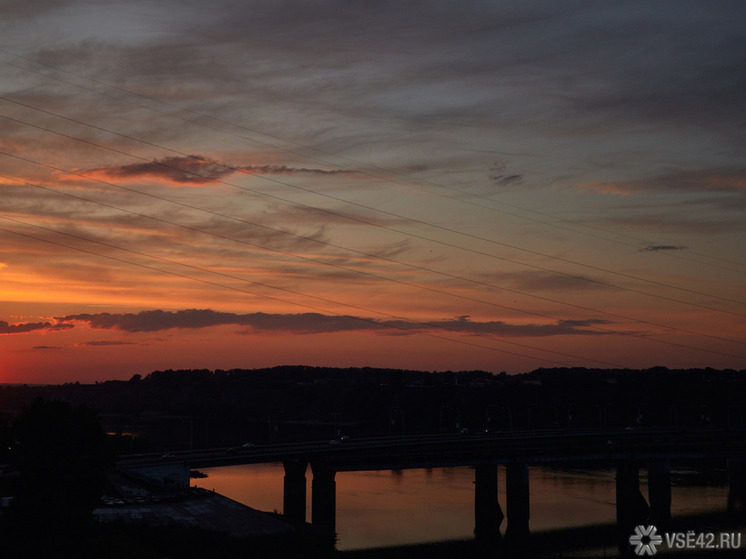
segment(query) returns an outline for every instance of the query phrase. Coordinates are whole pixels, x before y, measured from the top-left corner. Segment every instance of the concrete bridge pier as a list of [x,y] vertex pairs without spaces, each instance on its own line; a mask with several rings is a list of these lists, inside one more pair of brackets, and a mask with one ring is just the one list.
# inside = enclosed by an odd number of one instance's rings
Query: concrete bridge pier
[[283,462],[285,472],[284,479],[283,508],[283,513],[287,520],[297,523],[301,523],[305,522],[306,514],[306,478],[305,474],[307,467],[307,460],[291,460]]
[[480,541],[487,542],[497,542],[500,538],[500,526],[504,518],[498,499],[498,468],[496,464],[480,464],[475,466],[475,538]]
[[617,463],[616,484],[616,500],[618,543],[619,548],[623,555],[629,555],[631,549],[629,538],[634,532],[636,526],[645,525],[650,511],[648,505],[640,491],[639,484],[639,468],[636,462],[631,460],[622,460]]
[[746,514],[746,459],[742,458],[732,458],[728,460],[728,480],[729,486],[727,504],[728,512],[732,514]]
[[311,463],[313,477],[312,480],[312,518],[311,522],[313,526],[326,535],[331,537],[333,542],[336,535],[336,486],[335,477],[336,471],[325,464],[317,464]]
[[648,523],[655,526],[661,531],[670,527],[671,519],[671,474],[670,461],[666,458],[655,459],[650,461],[648,469],[648,499],[650,506],[650,513],[648,519]]
[[507,514],[506,540],[514,543],[526,541],[529,535],[530,501],[529,494],[529,473],[527,464],[516,462],[506,464],[506,492]]

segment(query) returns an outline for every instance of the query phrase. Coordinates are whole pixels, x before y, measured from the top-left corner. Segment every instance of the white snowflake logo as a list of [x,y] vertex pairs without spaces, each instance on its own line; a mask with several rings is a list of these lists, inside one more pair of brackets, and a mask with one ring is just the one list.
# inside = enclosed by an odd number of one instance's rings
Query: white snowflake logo
[[640,526],[635,527],[635,534],[629,537],[629,543],[635,546],[635,554],[639,556],[649,555],[651,556],[655,555],[657,551],[656,546],[661,544],[663,539],[657,532],[657,528],[654,526],[648,526],[646,527]]

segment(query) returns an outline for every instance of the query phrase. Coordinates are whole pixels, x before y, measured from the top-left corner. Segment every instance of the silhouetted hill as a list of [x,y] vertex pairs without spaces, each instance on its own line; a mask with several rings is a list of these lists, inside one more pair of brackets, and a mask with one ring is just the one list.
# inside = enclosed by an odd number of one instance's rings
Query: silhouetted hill
[[483,371],[435,372],[389,369],[286,366],[262,369],[155,371],[144,377],[135,374],[129,381],[109,381],[88,385],[78,383],[49,386],[0,386],[0,412],[13,416],[27,403],[38,397],[97,407],[107,432],[138,435],[133,439],[123,435],[122,446],[161,449],[235,445],[250,441],[258,443],[330,438],[343,434],[354,436],[448,432],[461,430],[596,427],[602,426],[639,427],[658,425],[695,427],[716,426],[744,427],[742,394],[746,393],[746,371],[703,369],[671,370],[661,367],[645,370],[613,370],[574,368],[539,369],[522,375],[491,374]]

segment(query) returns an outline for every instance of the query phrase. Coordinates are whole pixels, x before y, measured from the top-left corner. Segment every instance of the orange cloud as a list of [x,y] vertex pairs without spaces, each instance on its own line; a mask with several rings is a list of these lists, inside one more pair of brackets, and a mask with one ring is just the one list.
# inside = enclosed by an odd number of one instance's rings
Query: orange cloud
[[622,182],[618,183],[608,182],[610,183],[589,183],[578,186],[582,190],[591,190],[602,194],[619,195],[629,195],[633,193],[629,186]]
[[699,191],[736,192],[746,192],[746,170],[739,171],[711,172],[707,171],[687,172],[677,172],[629,181],[587,183],[578,187],[583,190],[590,190],[604,194],[625,195],[636,193],[671,192],[695,192]]

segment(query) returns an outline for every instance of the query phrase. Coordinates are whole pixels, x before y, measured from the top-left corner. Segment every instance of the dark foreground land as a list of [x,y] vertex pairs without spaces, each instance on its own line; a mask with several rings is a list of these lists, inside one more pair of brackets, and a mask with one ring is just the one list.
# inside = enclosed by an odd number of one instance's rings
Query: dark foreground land
[[678,426],[687,428],[708,427],[745,427],[746,371],[702,369],[672,370],[660,367],[647,370],[543,369],[520,375],[492,374],[481,371],[453,372],[430,372],[365,368],[347,369],[290,366],[267,369],[222,371],[216,370],[157,371],[145,376],[135,375],[128,381],[108,381],[89,385],[73,384],[50,386],[0,386],[0,428],[37,397],[90,406],[98,410],[105,431],[127,436],[125,450],[150,450],[159,451],[239,445],[249,441],[257,444],[328,439],[344,434],[355,437],[470,431],[539,428]]
[[[354,551],[336,552],[332,557],[339,559],[431,559],[435,558],[452,559],[502,559],[506,558],[539,559],[613,559],[631,556],[620,554],[614,540],[615,526],[594,526],[588,528],[532,534],[530,542],[523,546],[510,547],[506,546],[486,547],[473,540],[462,540]],[[739,549],[725,550],[659,550],[656,556],[662,559],[691,559],[714,558],[730,559],[746,556],[746,551],[743,546]]]
[[[434,373],[401,370],[282,367],[272,369],[220,371],[160,371],[125,381],[108,381],[92,385],[0,386],[0,497],[11,496],[0,510],[1,557],[149,558],[332,557],[355,559],[438,557],[617,557],[615,527],[599,526],[533,534],[527,545],[490,547],[470,540],[336,553],[304,527],[284,533],[244,536],[175,523],[159,525],[134,520],[97,521],[93,511],[101,505],[101,497],[111,492],[111,473],[116,454],[232,446],[250,442],[257,444],[350,437],[389,436],[462,431],[622,427],[632,429],[659,426],[687,429],[743,429],[746,371],[652,369],[644,371],[572,369],[543,369],[522,375],[494,375],[480,371]],[[705,525],[744,532],[743,517],[677,519],[678,529],[703,531]],[[660,557],[744,557],[743,548],[736,550],[661,552]]]
[[[173,525],[163,526],[120,522],[91,526],[84,532],[67,535],[45,533],[25,540],[4,535],[2,557],[10,559],[30,558],[135,559],[285,559],[306,558],[329,559],[494,559],[510,558],[541,559],[590,559],[631,557],[619,553],[616,543],[617,534],[615,525],[601,525],[533,533],[527,543],[511,545],[501,541],[492,547],[469,539],[346,551],[331,550],[301,535],[238,538],[216,531]],[[678,531],[712,529],[746,534],[746,522],[719,513],[679,519],[672,529]],[[746,556],[746,542],[742,541],[740,549],[722,550],[672,550],[659,548],[657,556],[663,558],[716,558],[728,559]]]

